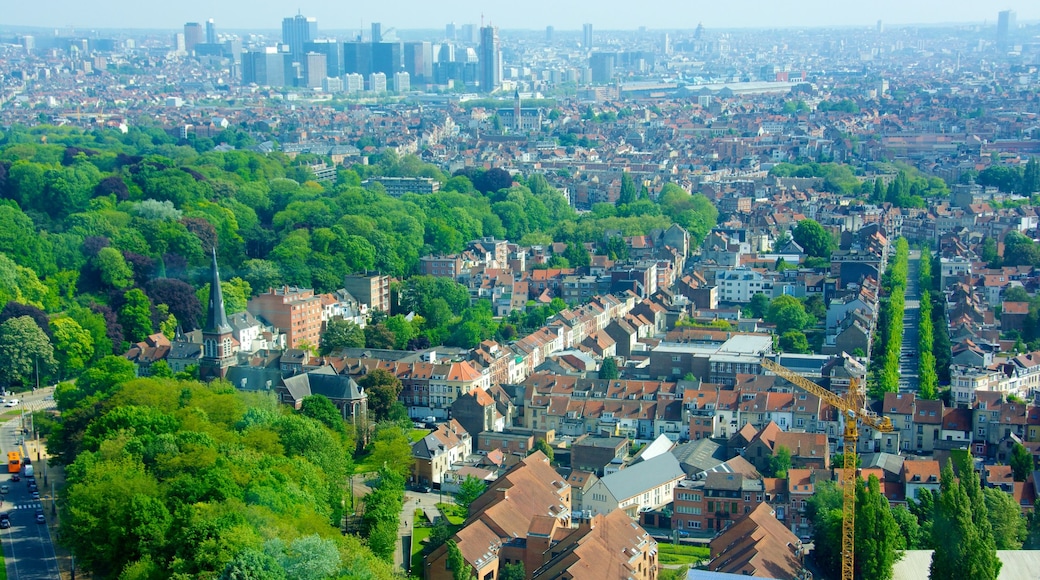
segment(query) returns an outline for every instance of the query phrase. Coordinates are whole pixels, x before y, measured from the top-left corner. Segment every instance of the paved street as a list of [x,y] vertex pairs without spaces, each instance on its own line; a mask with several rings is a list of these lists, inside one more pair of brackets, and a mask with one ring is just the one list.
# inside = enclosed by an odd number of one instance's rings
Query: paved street
[[919,316],[920,312],[919,274],[920,258],[920,250],[912,250],[909,256],[907,286],[905,296],[905,306],[903,318],[903,331],[900,361],[900,375],[899,388],[900,392],[916,392],[918,388],[918,361],[917,357]]
[[[58,564],[50,532],[50,526],[36,523],[36,509],[43,509],[48,525],[53,521],[53,482],[47,475],[46,459],[42,447],[22,433],[22,416],[15,416],[0,425],[0,450],[5,458],[8,451],[17,450],[32,459],[36,474],[36,482],[39,488],[40,500],[32,500],[25,478],[18,482],[10,481],[11,475],[5,468],[0,473],[0,484],[9,486],[9,493],[3,498],[2,511],[10,514],[12,526],[0,532],[8,579],[13,580],[51,580],[60,578]],[[9,395],[22,401],[17,407],[3,410],[25,411],[28,415],[34,409],[53,408],[54,402],[45,398],[52,393],[52,389],[42,389],[34,394]]]

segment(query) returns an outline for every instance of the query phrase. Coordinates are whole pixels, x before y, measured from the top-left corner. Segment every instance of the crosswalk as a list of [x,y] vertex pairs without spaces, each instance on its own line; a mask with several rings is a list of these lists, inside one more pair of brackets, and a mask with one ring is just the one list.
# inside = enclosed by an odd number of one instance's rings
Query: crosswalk
[[16,503],[12,504],[7,502],[4,502],[3,506],[0,506],[0,511],[8,511],[20,509],[39,509],[43,508],[42,502],[26,502]]

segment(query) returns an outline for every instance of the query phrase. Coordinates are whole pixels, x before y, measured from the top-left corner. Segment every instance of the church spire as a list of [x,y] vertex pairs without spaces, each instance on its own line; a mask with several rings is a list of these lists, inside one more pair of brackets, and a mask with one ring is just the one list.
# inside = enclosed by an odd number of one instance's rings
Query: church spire
[[211,275],[211,283],[206,324],[202,331],[207,334],[230,334],[232,330],[228,322],[225,310],[217,263],[215,247],[212,254]]

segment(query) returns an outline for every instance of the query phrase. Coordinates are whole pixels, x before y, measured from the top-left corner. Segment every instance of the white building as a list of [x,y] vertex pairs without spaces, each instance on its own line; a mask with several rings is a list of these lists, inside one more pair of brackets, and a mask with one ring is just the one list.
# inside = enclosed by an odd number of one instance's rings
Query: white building
[[410,76],[408,72],[401,71],[394,74],[394,91],[398,93],[404,93],[410,91]]
[[349,93],[358,93],[364,91],[364,79],[362,75],[355,73],[345,74],[343,78],[344,83],[343,90]]
[[622,509],[632,517],[637,517],[640,512],[672,503],[674,488],[686,477],[678,461],[672,453],[666,453],[603,477],[593,484],[583,495],[581,509],[592,512],[588,515],[607,514],[617,509]]
[[384,73],[378,72],[380,73],[371,73],[369,76],[369,91],[376,93],[385,93],[387,90],[387,78]]
[[740,303],[750,303],[752,297],[757,293],[762,293],[769,297],[773,296],[773,281],[765,278],[761,273],[746,267],[720,272],[716,276],[716,285],[718,289],[718,297],[720,302]]

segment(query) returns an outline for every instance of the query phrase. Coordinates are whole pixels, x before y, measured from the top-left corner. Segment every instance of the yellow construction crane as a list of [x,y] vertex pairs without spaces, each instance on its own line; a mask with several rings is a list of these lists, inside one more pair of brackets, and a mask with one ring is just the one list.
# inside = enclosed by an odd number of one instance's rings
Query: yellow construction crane
[[843,513],[842,534],[842,580],[853,580],[854,574],[855,520],[855,496],[857,473],[857,461],[858,423],[861,422],[879,432],[890,432],[895,431],[889,418],[880,416],[864,408],[864,397],[859,388],[858,381],[853,379],[845,396],[840,396],[818,385],[768,358],[762,358],[761,363],[762,367],[772,372],[833,406],[841,411],[844,417]]

